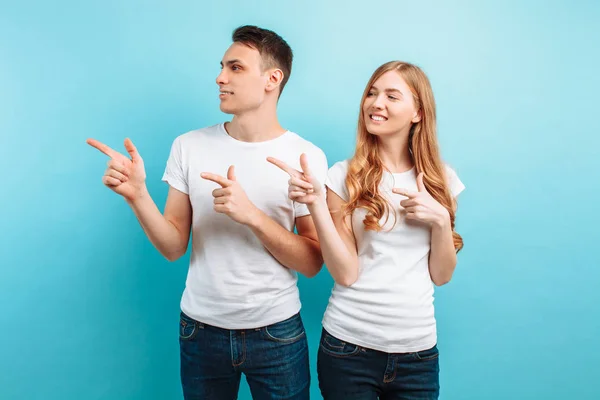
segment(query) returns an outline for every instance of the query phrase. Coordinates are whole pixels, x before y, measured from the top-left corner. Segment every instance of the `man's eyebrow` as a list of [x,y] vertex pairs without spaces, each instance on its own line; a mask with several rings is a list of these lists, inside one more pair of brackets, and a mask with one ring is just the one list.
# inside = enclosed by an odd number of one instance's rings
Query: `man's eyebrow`
[[[242,63],[241,60],[237,59],[234,59],[226,61],[227,66],[228,65],[231,65],[237,63]],[[221,60],[220,65],[223,66],[223,62]]]

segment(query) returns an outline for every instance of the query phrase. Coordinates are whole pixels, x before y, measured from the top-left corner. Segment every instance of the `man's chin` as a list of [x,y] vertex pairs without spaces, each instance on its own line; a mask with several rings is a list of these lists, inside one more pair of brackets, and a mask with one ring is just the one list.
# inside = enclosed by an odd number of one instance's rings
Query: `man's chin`
[[221,113],[222,112],[226,114],[234,114],[235,110],[233,108],[225,106],[222,103],[220,106]]

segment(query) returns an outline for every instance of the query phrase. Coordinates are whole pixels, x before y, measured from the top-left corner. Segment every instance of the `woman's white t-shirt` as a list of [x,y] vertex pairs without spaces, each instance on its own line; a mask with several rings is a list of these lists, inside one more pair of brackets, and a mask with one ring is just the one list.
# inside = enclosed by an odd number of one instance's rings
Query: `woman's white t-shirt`
[[[391,215],[381,232],[365,231],[363,222],[367,210],[359,208],[352,213],[352,226],[356,241],[359,261],[359,275],[357,281],[349,287],[335,284],[323,320],[323,327],[332,335],[340,339],[363,347],[390,353],[400,353],[420,351],[431,348],[437,343],[436,322],[434,315],[434,289],[429,272],[430,228],[413,222],[406,222],[400,211],[400,201],[407,198],[392,192],[392,188],[402,188],[412,191],[418,191],[414,166],[411,170],[401,173],[384,172],[379,192],[388,197],[395,208],[396,224],[390,231],[395,219]],[[349,196],[345,182],[348,166],[348,160],[335,163],[329,170],[326,182],[327,187],[347,202]],[[446,174],[451,193],[456,197],[465,187],[453,170],[446,165]]]

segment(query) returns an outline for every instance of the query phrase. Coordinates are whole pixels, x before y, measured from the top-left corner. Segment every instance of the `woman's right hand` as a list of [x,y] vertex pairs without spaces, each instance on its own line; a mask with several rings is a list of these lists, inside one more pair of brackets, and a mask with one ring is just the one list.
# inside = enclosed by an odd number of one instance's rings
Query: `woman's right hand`
[[309,168],[306,154],[302,153],[300,157],[300,164],[303,171],[299,171],[289,166],[282,161],[272,157],[268,157],[267,160],[268,161],[281,169],[290,175],[288,191],[288,197],[292,200],[303,204],[310,205],[314,203],[320,199],[324,199],[326,194],[320,182],[314,177]]

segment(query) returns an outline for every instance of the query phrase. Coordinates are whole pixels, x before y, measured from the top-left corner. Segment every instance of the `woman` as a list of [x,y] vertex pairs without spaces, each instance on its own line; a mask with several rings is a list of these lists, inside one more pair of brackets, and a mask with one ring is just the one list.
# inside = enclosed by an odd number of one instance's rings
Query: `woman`
[[289,199],[308,205],[317,230],[325,263],[335,283],[324,318],[318,361],[319,386],[324,399],[437,399],[439,395],[439,371],[436,326],[433,303],[433,284],[442,285],[450,280],[456,264],[456,252],[462,248],[462,239],[454,230],[456,205],[455,198],[465,187],[453,171],[440,160],[436,135],[435,101],[428,78],[416,65],[395,61],[384,64],[375,71],[368,83],[362,98],[355,154],[351,159],[337,163],[329,170],[326,193],[310,172],[306,156],[301,156],[302,173],[275,159],[268,160],[290,174]]

